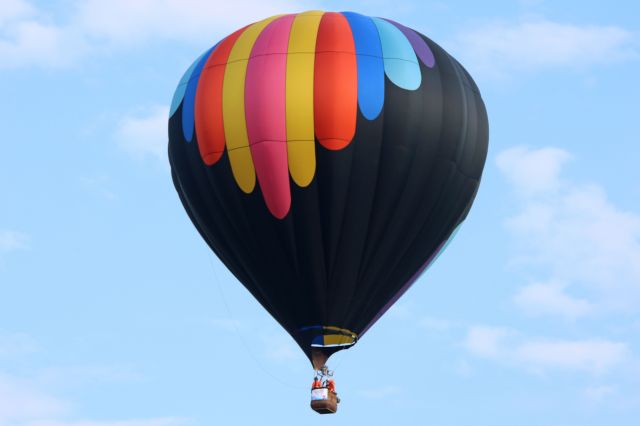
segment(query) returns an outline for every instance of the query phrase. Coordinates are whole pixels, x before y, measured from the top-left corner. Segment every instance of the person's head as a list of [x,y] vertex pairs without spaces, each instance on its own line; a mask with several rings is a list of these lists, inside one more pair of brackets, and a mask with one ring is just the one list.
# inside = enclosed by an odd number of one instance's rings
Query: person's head
[[314,381],[319,381],[319,377],[317,375],[314,379]]

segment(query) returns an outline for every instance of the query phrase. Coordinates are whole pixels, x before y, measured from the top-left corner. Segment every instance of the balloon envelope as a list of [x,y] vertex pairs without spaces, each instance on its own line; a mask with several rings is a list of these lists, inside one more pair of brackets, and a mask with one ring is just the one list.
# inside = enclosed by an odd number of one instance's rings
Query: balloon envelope
[[313,12],[276,16],[249,25],[229,35],[198,58],[181,79],[172,102],[169,123],[169,155],[174,184],[190,219],[212,250],[265,309],[286,329],[318,368],[332,352],[352,346],[411,285],[443,249],[468,212],[476,194],[487,153],[488,129],[486,110],[474,81],[461,65],[430,39],[393,21],[356,14]]

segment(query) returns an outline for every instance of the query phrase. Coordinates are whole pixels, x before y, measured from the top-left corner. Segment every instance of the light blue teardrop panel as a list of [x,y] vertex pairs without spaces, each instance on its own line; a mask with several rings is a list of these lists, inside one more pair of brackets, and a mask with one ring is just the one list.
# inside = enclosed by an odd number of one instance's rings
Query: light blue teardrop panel
[[372,18],[378,30],[382,46],[385,73],[390,80],[396,85],[407,90],[414,90],[420,87],[421,81],[421,72],[416,55],[411,44],[404,34],[395,26],[386,20],[378,18]]

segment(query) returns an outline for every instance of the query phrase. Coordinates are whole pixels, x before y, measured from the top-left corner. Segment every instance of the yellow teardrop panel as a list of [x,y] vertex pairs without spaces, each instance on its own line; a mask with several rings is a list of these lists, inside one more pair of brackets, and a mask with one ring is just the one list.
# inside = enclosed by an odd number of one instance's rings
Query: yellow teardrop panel
[[301,187],[307,187],[314,177],[316,164],[315,151],[313,96],[314,92],[314,70],[315,52],[317,32],[323,12],[319,11],[311,11],[297,15],[292,25],[289,42],[286,75],[286,120],[287,148],[289,171],[294,182]]
[[223,119],[227,150],[234,178],[241,189],[246,193],[251,193],[255,186],[256,175],[248,140],[245,116],[245,83],[246,71],[250,54],[256,40],[259,35],[266,26],[275,19],[283,15],[277,15],[250,25],[240,36],[231,50],[225,70],[222,95],[223,113]]

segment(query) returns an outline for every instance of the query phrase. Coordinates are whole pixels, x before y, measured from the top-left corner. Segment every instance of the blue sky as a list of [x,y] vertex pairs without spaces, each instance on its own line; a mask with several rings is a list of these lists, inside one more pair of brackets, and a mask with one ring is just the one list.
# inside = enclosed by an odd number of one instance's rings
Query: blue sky
[[[198,0],[66,0],[62,1],[0,0],[0,114],[2,127],[0,173],[0,426],[179,426],[225,424],[304,424],[503,425],[637,425],[640,412],[640,187],[638,110],[640,63],[639,6],[632,2],[522,0],[481,2],[245,0],[226,2]],[[331,358],[342,400],[339,415],[321,418],[307,408],[312,370],[298,348],[208,251],[191,225],[171,184],[166,155],[166,119],[172,93],[184,69],[204,50],[242,24],[277,13],[312,9],[347,10],[391,18],[430,36],[464,64],[477,81],[487,105],[491,127],[490,149],[481,189],[472,212],[453,243],[432,268],[356,346]]]

